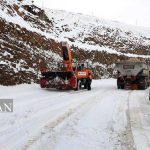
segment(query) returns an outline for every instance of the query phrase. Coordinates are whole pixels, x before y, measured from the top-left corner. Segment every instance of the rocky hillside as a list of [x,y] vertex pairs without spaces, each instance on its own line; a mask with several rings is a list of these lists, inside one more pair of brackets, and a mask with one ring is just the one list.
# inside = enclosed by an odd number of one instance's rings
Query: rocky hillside
[[[50,64],[56,61],[61,61],[60,41],[64,40],[69,42],[72,50],[73,57],[74,59],[88,61],[94,69],[93,70],[95,78],[107,77],[111,77],[114,64],[118,59],[124,59],[128,57],[137,57],[150,58],[150,29],[141,28],[122,24],[117,22],[107,21],[90,16],[86,16],[81,14],[76,14],[63,11],[59,11],[46,9],[44,10],[33,5],[27,5],[25,1],[13,0],[1,0],[0,7],[0,34],[1,32],[0,41],[0,84],[5,85],[11,85],[25,83],[38,82],[39,70],[39,65],[43,65]],[[39,64],[39,59],[41,63]]]
[[[93,16],[88,16],[80,14],[71,13],[63,11],[45,9],[46,13],[50,20],[54,20],[55,21],[53,29],[54,33],[52,34],[59,39],[65,38],[69,40],[71,44],[72,44],[87,50],[92,50],[105,51],[108,53],[112,53],[120,55],[132,56],[141,55],[149,55],[150,45],[150,27],[149,29],[133,26],[122,24],[118,22],[109,21],[102,19],[97,18]],[[130,55],[127,54],[130,53]]]

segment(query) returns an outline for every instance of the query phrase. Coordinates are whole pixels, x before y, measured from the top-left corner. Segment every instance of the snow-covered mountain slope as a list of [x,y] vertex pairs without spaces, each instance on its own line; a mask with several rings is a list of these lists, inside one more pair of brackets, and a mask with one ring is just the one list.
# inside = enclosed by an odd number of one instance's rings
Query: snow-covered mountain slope
[[36,81],[38,73],[39,65],[39,59],[43,61],[43,65],[47,61],[61,60],[59,53],[59,44],[53,40],[45,37],[45,31],[53,32],[51,31],[52,24],[50,20],[46,16],[42,10],[34,6],[23,5],[25,4],[17,1],[3,0],[0,4],[0,33],[1,31],[0,41],[0,84],[9,85],[15,84],[24,83],[24,82],[29,83],[32,81]]
[[50,20],[54,20],[54,25],[53,29],[55,37],[59,39],[69,39],[70,43],[76,46],[85,50],[89,50],[91,51],[93,50],[104,51],[108,53],[120,55],[124,54],[125,55],[130,57],[135,56],[136,58],[139,54],[145,57],[150,57],[148,56],[144,56],[144,55],[150,54],[149,52],[150,48],[150,28],[145,28],[134,26],[128,25],[121,23],[113,21],[109,21],[102,19],[97,18],[93,16],[89,16],[80,14],[73,13],[59,10],[55,10],[45,9],[46,13]]
[[61,60],[60,41],[64,40],[68,41],[71,47],[73,58],[90,62],[94,68],[94,77],[107,77],[112,75],[112,67],[118,59],[124,59],[128,57],[135,57],[150,58],[150,29],[126,25],[121,23],[99,19],[95,17],[55,10],[45,9],[45,11],[33,5],[27,5],[27,1],[23,0],[1,0],[0,7],[0,31],[1,35],[0,40],[0,84],[9,85],[7,84],[29,83],[32,81],[36,81],[38,74],[39,64],[39,60],[41,60],[44,67],[49,62]]

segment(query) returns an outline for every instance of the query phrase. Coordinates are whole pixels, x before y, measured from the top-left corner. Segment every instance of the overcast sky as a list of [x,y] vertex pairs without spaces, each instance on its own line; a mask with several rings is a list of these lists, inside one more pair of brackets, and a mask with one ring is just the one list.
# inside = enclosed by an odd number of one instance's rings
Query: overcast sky
[[36,5],[42,6],[53,9],[65,10],[68,11],[75,12],[92,15],[102,18],[112,20],[123,22],[129,24],[141,26],[150,27],[150,0],[34,0]]

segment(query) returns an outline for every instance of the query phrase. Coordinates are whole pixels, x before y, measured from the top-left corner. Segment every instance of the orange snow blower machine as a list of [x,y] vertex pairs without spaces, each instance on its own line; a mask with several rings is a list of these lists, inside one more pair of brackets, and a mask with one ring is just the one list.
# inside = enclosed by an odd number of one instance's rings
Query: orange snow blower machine
[[41,75],[40,84],[41,88],[53,88],[63,90],[77,90],[84,89],[91,90],[91,85],[92,79],[91,70],[88,69],[88,63],[74,62],[73,64],[72,59],[71,51],[67,42],[61,42],[61,46],[63,58],[63,62],[62,63],[58,63],[58,69],[55,71],[49,71],[49,69],[41,69]]

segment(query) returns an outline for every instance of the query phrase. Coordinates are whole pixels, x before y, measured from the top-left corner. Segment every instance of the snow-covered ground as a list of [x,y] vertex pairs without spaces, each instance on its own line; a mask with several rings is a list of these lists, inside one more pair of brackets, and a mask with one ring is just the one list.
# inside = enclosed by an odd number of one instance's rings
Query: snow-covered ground
[[14,98],[14,113],[0,113],[0,145],[3,150],[42,150],[40,149],[49,150],[121,150],[133,150],[131,149],[143,150],[150,149],[150,104],[147,96],[149,90],[141,91],[136,91],[118,90],[116,87],[116,80],[112,79],[103,80],[93,81],[92,86],[92,91],[61,91],[40,89],[39,85],[34,84],[30,85],[22,85],[7,87],[0,86],[0,98]]

